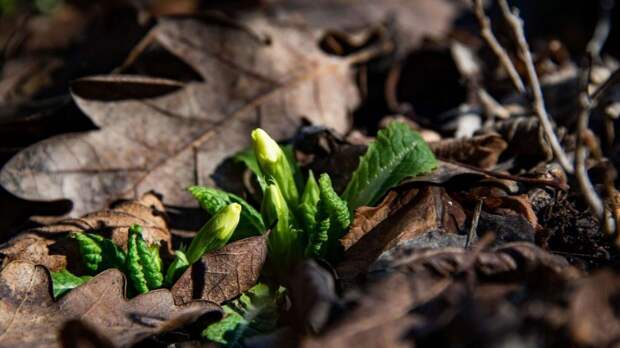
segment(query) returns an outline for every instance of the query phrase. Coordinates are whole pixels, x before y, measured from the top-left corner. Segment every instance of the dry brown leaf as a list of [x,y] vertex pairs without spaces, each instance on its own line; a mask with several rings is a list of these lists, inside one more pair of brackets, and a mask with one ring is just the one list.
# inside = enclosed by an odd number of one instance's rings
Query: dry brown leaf
[[328,320],[332,311],[333,307],[337,306],[339,301],[336,291],[336,286],[333,274],[319,265],[315,260],[309,259],[298,264],[290,274],[285,284],[291,303],[290,313],[291,325],[298,329],[315,333],[320,332]]
[[390,191],[379,205],[372,207],[365,206],[357,208],[354,213],[354,217],[348,232],[339,240],[346,251],[368,232],[371,230],[401,207],[409,202],[416,194],[417,190],[410,190],[401,196],[396,191]]
[[499,157],[508,145],[499,135],[491,133],[491,134],[480,135],[465,139],[449,139],[428,143],[432,150],[437,157],[444,160],[450,160],[475,166],[484,169],[491,169],[496,165]]
[[216,251],[205,255],[184,272],[171,289],[172,293],[177,304],[182,304],[191,302],[193,298],[211,301],[220,304],[237,296],[256,284],[267,255],[267,234],[263,235],[244,239],[232,243]]
[[194,301],[186,305],[180,306],[175,305],[172,294],[166,289],[155,290],[128,300],[124,298],[126,282],[123,274],[115,269],[104,271],[85,284],[73,290],[56,302],[52,299],[50,277],[46,269],[26,262],[16,261],[7,265],[0,274],[0,347],[58,347],[60,343],[58,335],[65,322],[74,319],[80,319],[104,335],[117,346],[128,347],[150,336],[175,329],[211,313],[216,317],[221,316],[221,309],[215,304],[205,301]]
[[383,280],[382,282],[369,287],[352,311],[345,317],[333,325],[328,326],[328,331],[320,337],[307,337],[301,341],[301,347],[411,347],[411,342],[404,339],[405,333],[417,320],[413,317],[407,316],[408,311],[415,302],[417,297],[412,288],[409,279],[402,275],[395,275]]
[[455,233],[462,227],[465,221],[465,215],[459,204],[448,196],[443,188],[428,186],[420,189],[416,196],[408,203],[370,230],[365,232],[363,236],[345,252],[344,260],[337,268],[338,273],[345,279],[352,279],[357,275],[366,271],[371,264],[385,251],[395,246],[400,242],[410,240],[428,231],[440,231],[450,233]]
[[152,193],[146,193],[139,200],[123,202],[114,206],[110,209],[88,214],[78,219],[67,219],[51,225],[35,228],[21,233],[0,248],[0,254],[4,256],[4,264],[14,260],[21,260],[43,265],[54,272],[66,268],[77,273],[82,273],[79,250],[75,241],[66,238],[68,233],[81,231],[98,234],[111,239],[125,250],[129,227],[133,224],[140,224],[143,228],[143,236],[147,242],[162,244],[163,257],[171,255],[171,237],[166,223],[164,208],[158,197]]
[[541,227],[538,222],[538,218],[526,193],[521,195],[509,195],[498,197],[491,197],[484,202],[485,208],[489,208],[495,210],[496,213],[504,215],[514,214],[518,214],[524,217],[529,223],[535,231],[539,231]]
[[395,40],[399,46],[399,51],[403,54],[418,45],[425,36],[440,37],[448,33],[451,24],[463,6],[457,2],[441,0],[420,0],[416,1],[398,0],[386,0],[382,1],[364,0],[352,2],[345,0],[317,0],[308,2],[304,0],[296,0],[292,1],[277,1],[270,12],[274,14],[275,20],[289,24],[308,26],[313,28],[334,29],[350,32],[351,28],[359,28],[387,23],[391,29],[395,31]]
[[72,95],[78,105],[101,130],[91,132],[56,136],[29,147],[11,159],[0,173],[0,183],[13,194],[24,199],[39,200],[71,199],[74,203],[73,216],[101,209],[117,198],[134,198],[154,188],[163,194],[166,204],[181,206],[196,206],[195,201],[184,190],[189,184],[213,185],[217,178],[216,170],[223,160],[250,145],[249,133],[253,128],[262,127],[277,139],[291,136],[304,118],[344,132],[350,127],[350,112],[359,102],[358,92],[353,80],[351,62],[345,58],[326,55],[319,49],[315,32],[288,27],[279,27],[260,18],[245,18],[242,25],[186,18],[162,19],[152,32],[157,42],[186,62],[200,74],[204,82],[184,84],[175,81],[144,77],[115,75],[86,78],[76,81],[72,87]]
[[62,348],[113,348],[115,347],[109,339],[101,334],[89,325],[78,319],[66,321],[60,331],[59,336]]
[[617,274],[605,270],[599,272],[588,278],[581,280],[575,293],[571,300],[570,307],[570,321],[569,319],[570,331],[574,340],[579,344],[584,346],[599,347],[610,346],[620,338],[620,321],[617,310],[617,301],[620,294],[620,279]]
[[[472,327],[493,331],[494,327],[487,322],[496,318],[487,314],[487,305],[492,310],[503,301],[516,301],[515,297],[523,288],[522,283],[527,283],[532,290],[537,288],[545,295],[582,275],[562,257],[548,253],[532,244],[519,242],[507,244],[492,250],[469,250],[461,248],[417,249],[407,254],[401,254],[391,267],[378,274],[368,274],[366,278],[370,283],[364,290],[355,289],[347,295],[356,298],[354,302],[330,324],[326,326],[326,332],[317,337],[306,337],[301,340],[308,347],[352,347],[356,346],[371,347],[410,347],[430,330],[436,330],[441,335],[450,330],[453,320],[472,321]],[[469,326],[465,323],[459,323],[454,329],[457,342],[468,342],[470,331],[461,331]],[[509,326],[501,326],[512,328],[519,319],[518,314],[509,311]],[[479,339],[480,332],[474,330],[473,339]],[[533,304],[541,308],[541,300],[535,299]],[[454,316],[462,311],[463,317]],[[476,300],[475,306],[467,306]]]

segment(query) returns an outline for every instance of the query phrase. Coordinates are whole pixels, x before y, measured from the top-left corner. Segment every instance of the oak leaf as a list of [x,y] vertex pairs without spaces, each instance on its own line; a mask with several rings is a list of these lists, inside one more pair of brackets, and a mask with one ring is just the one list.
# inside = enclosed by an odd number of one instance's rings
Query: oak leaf
[[68,320],[79,319],[105,336],[116,346],[128,347],[150,336],[175,329],[210,314],[216,317],[221,316],[221,310],[218,305],[207,301],[196,301],[180,306],[175,305],[172,295],[169,290],[161,289],[137,296],[129,300],[125,299],[126,280],[123,274],[115,269],[105,270],[85,284],[73,290],[56,302],[52,298],[49,272],[44,267],[25,262],[17,261],[7,265],[0,273],[0,347],[59,347],[59,331]]
[[143,236],[148,243],[157,243],[163,245],[160,249],[163,256],[171,255],[171,236],[166,223],[164,208],[158,197],[152,193],[147,193],[138,200],[126,201],[113,206],[112,208],[88,214],[78,219],[66,219],[50,225],[35,228],[22,232],[0,248],[0,255],[4,256],[3,263],[6,264],[11,261],[18,260],[27,261],[45,266],[52,271],[59,271],[65,268],[77,273],[83,273],[79,251],[74,240],[66,238],[69,233],[82,231],[90,233],[95,233],[111,239],[117,245],[126,250],[126,246],[129,227],[133,224],[140,224],[143,228]]
[[188,303],[195,299],[207,300],[220,304],[235,297],[254,286],[257,281],[267,256],[267,244],[268,232],[260,236],[251,237],[234,242],[220,249],[205,255],[184,272],[171,289],[176,303]]
[[291,136],[304,119],[345,132],[350,126],[350,113],[360,100],[353,78],[352,61],[344,57],[329,56],[319,49],[317,32],[273,24],[265,19],[250,17],[243,20],[244,25],[188,18],[161,19],[151,34],[159,44],[197,71],[204,81],[187,83],[151,77],[116,75],[87,77],[72,83],[72,97],[83,112],[87,114],[99,130],[53,137],[29,147],[11,159],[0,173],[0,184],[18,197],[33,200],[70,199],[73,203],[73,216],[101,209],[118,198],[135,198],[152,189],[156,189],[164,195],[166,204],[178,206],[196,206],[195,200],[183,190],[190,185],[213,185],[217,180],[217,168],[227,158],[250,145],[249,133],[253,128],[261,127],[278,139]]

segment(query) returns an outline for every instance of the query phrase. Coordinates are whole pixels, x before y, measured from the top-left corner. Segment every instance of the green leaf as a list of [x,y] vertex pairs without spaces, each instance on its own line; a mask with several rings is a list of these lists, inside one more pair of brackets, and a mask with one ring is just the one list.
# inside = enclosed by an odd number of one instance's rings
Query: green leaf
[[[350,223],[350,214],[347,202],[340,198],[333,188],[331,180],[327,173],[322,173],[319,179],[320,196],[318,212],[319,215],[329,216],[334,224],[333,229],[337,232],[342,232],[347,229]],[[339,238],[342,236],[334,236]]]
[[92,273],[96,273],[98,270],[103,259],[103,252],[101,247],[98,242],[89,235],[81,232],[71,233],[70,237],[76,240],[78,244],[79,249],[84,266]]
[[138,251],[143,269],[145,279],[150,290],[156,289],[161,287],[163,283],[163,276],[161,268],[162,264],[159,252],[159,245],[154,245],[148,246],[140,234],[139,233],[136,239]]
[[244,163],[249,170],[255,175],[261,189],[263,192],[265,189],[267,184],[259,165],[255,155],[254,149],[250,148],[242,151],[238,153],[233,157],[236,161]]
[[386,129],[379,131],[376,140],[370,144],[367,151],[362,157],[358,166],[346,188],[342,196],[348,203],[349,207],[352,211],[361,206],[373,205],[391,188],[398,184],[405,178],[415,176],[429,172],[437,167],[437,161],[426,143],[418,133],[402,122],[392,122]]
[[97,242],[102,251],[102,259],[96,272],[100,272],[106,269],[111,268],[116,268],[120,270],[124,270],[125,260],[126,255],[124,251],[119,247],[111,240],[103,237],[99,235],[90,233],[86,233],[86,235]]
[[242,294],[239,298],[224,305],[223,308],[225,314],[223,319],[216,323],[210,325],[202,332],[202,336],[225,347],[245,347],[244,342],[245,339],[260,334],[266,334],[276,329],[280,310],[280,304],[285,290],[281,287],[277,290],[272,290],[266,284],[258,283],[254,287]]
[[293,145],[287,144],[289,145],[282,145],[281,147],[289,164],[289,165],[292,170],[294,179],[298,192],[302,192],[304,188],[303,181],[303,176],[301,170],[297,161],[295,157],[295,153]]
[[120,270],[124,270],[125,258],[125,252],[110,240],[99,235],[90,233],[76,232],[77,233],[72,233],[70,237],[75,239],[78,243],[81,256],[85,266],[92,273],[98,273],[109,268],[117,268]]
[[324,173],[320,175],[318,186],[320,191],[317,213],[317,227],[311,235],[306,250],[307,256],[312,256],[331,257],[335,256],[337,242],[342,236],[350,224],[350,213],[346,202],[339,197],[333,188],[331,180],[328,174]]
[[306,257],[316,257],[323,256],[325,248],[326,242],[328,241],[331,222],[330,218],[323,216],[318,219],[315,229],[311,232],[306,248],[305,253]]
[[292,214],[284,197],[277,183],[271,181],[268,185],[264,193],[261,211],[264,220],[270,226],[274,225],[268,239],[270,257],[274,267],[278,271],[285,271],[291,264],[293,258],[297,257],[298,245],[298,231],[295,227]]
[[127,247],[128,248],[126,262],[126,266],[127,274],[134,288],[140,293],[145,293],[149,291],[148,285],[144,270],[138,245],[138,238],[141,238],[141,227],[138,225],[132,225],[129,231]]
[[310,171],[308,177],[302,196],[300,205],[298,209],[299,219],[300,217],[304,230],[308,233],[315,230],[316,226],[316,219],[317,207],[320,197],[320,189],[312,171]]
[[176,281],[190,265],[186,255],[182,250],[175,250],[175,257],[172,263],[170,264],[166,273],[165,282],[165,286],[171,287]]
[[210,217],[214,215],[221,209],[231,203],[237,203],[242,206],[242,210],[239,223],[231,239],[233,241],[261,234],[266,230],[260,213],[242,198],[236,195],[213,188],[200,186],[192,186],[187,189],[199,203],[202,208],[208,213]]
[[52,280],[53,294],[54,298],[57,299],[66,293],[88,281],[88,280],[92,278],[91,276],[85,276],[79,277],[73,274],[64,268],[63,270],[56,272],[50,272]]

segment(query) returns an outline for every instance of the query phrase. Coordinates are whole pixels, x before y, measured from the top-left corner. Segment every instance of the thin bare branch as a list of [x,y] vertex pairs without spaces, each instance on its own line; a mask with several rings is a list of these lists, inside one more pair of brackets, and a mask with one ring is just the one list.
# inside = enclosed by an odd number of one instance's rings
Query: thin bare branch
[[600,222],[604,230],[610,234],[616,233],[616,228],[617,224],[615,216],[606,208],[604,203],[594,188],[588,175],[585,163],[587,155],[586,147],[587,138],[590,131],[588,127],[590,113],[592,105],[585,91],[580,95],[580,101],[582,108],[578,121],[578,138],[577,147],[575,155],[575,163],[576,169],[575,174],[579,188],[593,214]]
[[545,107],[540,83],[535,68],[524,32],[522,21],[517,12],[513,12],[510,8],[506,0],[499,0],[501,11],[510,27],[514,35],[518,45],[519,53],[526,67],[530,88],[532,92],[534,110],[539,119],[541,126],[557,160],[565,171],[571,175],[574,171],[574,167],[563,149],[557,137],[554,132],[550,119]]
[[615,0],[600,0],[600,9],[599,18],[592,37],[586,46],[586,50],[590,56],[597,60],[601,60],[600,53],[609,35],[611,26],[611,13],[615,4]]
[[[592,52],[589,52],[589,68],[583,70],[580,78],[583,89],[579,97],[579,101],[581,108],[577,124],[577,147],[575,153],[575,176],[580,190],[593,215],[599,220],[604,230],[609,234],[615,233],[617,225],[616,218],[606,208],[603,200],[596,191],[588,175],[586,166],[587,148],[591,148],[596,157],[602,157],[596,140],[592,140],[593,136],[589,128],[589,119],[593,104],[587,92],[587,87],[590,80],[590,74],[592,65],[595,58]],[[589,143],[595,143],[590,146],[586,146]]]
[[593,92],[591,96],[592,102],[594,107],[598,105],[599,101],[603,99],[611,89],[613,87],[620,83],[620,68],[614,71],[609,77],[598,89]]
[[467,237],[466,244],[466,248],[468,248],[471,243],[476,241],[477,239],[477,229],[482,208],[483,204],[483,200],[479,199],[477,203],[472,217],[472,221],[470,229]]
[[575,154],[575,174],[580,190],[592,212],[597,218],[602,218],[604,214],[604,204],[596,192],[588,176],[585,164],[587,154],[586,147],[584,144],[585,135],[588,130],[588,126],[590,110],[590,105],[589,98],[582,93],[580,96],[580,102],[582,109],[578,119],[577,130],[578,137],[577,148]]
[[490,19],[486,15],[484,11],[483,0],[473,0],[474,6],[474,10],[480,26],[481,36],[487,43],[499,60],[500,63],[508,75],[515,89],[521,94],[525,93],[525,87],[523,82],[509,56],[505,49],[500,44],[492,31]]

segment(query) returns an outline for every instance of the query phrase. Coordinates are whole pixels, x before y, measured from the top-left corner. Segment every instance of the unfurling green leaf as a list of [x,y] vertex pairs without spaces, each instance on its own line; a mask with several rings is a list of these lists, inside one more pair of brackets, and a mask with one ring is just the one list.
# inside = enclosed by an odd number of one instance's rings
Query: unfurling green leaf
[[156,289],[162,286],[163,282],[163,276],[161,268],[162,264],[159,253],[159,245],[154,245],[148,246],[141,235],[136,238],[137,246],[145,277],[149,289]]
[[244,163],[249,170],[255,175],[258,183],[262,191],[264,191],[267,185],[266,180],[261,170],[255,155],[254,149],[247,149],[236,154],[233,158],[237,161]]
[[225,347],[244,347],[243,341],[248,338],[257,335],[264,335],[276,329],[280,311],[280,304],[285,290],[281,287],[277,290],[272,290],[266,284],[258,283],[254,287],[242,294],[239,298],[224,305],[223,307],[225,315],[223,319],[208,326],[202,333],[204,337]]
[[319,179],[320,196],[319,205],[319,215],[329,215],[334,225],[335,232],[342,232],[350,225],[350,215],[348,206],[346,202],[340,198],[333,188],[331,180],[328,174],[322,173]]
[[239,222],[242,209],[241,205],[237,203],[231,203],[218,211],[201,229],[193,239],[186,253],[187,259],[190,265],[197,261],[206,253],[220,248],[226,245],[231,237]]
[[89,234],[85,234],[96,241],[100,247],[102,251],[102,260],[98,272],[102,271],[109,268],[116,268],[120,270],[124,270],[125,260],[125,252],[119,247],[111,240],[103,237],[99,235],[87,233]]
[[325,173],[320,176],[318,185],[320,190],[320,197],[317,210],[317,226],[311,235],[306,250],[306,255],[311,256],[332,257],[337,246],[336,241],[340,239],[350,224],[350,213],[346,202],[340,198],[334,190],[329,175]]
[[188,262],[187,257],[183,251],[177,250],[175,253],[175,257],[173,261],[169,266],[166,274],[165,281],[165,286],[171,287],[174,283],[183,273],[190,265],[189,260]]
[[255,129],[251,134],[254,149],[257,161],[263,174],[267,179],[272,178],[281,190],[283,196],[290,207],[297,207],[299,199],[299,195],[295,179],[295,175],[290,163],[281,147],[262,129]]
[[109,268],[116,268],[120,270],[124,270],[125,260],[125,255],[124,251],[110,240],[101,236],[96,234],[78,232],[70,235],[78,242],[80,252],[86,268],[92,273],[98,273]]
[[97,272],[101,263],[103,259],[102,253],[102,249],[97,241],[85,233],[77,232],[78,233],[73,233],[69,236],[77,241],[81,256],[84,265],[89,271],[93,273]]
[[127,248],[128,248],[126,260],[126,268],[128,276],[136,290],[140,293],[145,293],[151,290],[161,287],[163,281],[163,277],[161,269],[161,260],[159,256],[159,249],[157,245],[148,246],[142,237],[142,226],[134,224],[130,227],[129,231]]
[[342,197],[348,202],[349,208],[352,212],[356,207],[375,204],[389,189],[398,184],[405,178],[426,173],[436,168],[437,162],[431,150],[418,133],[402,122],[392,122],[386,129],[379,131],[376,140],[370,144],[367,151],[360,160],[359,164],[345,190]]
[[131,227],[128,239],[128,248],[126,260],[126,269],[128,273],[128,276],[135,289],[140,293],[145,293],[149,291],[146,279],[144,275],[143,267],[140,258],[137,245],[137,241],[138,235],[133,229],[134,226]]
[[312,171],[310,171],[308,177],[302,196],[300,205],[298,209],[299,215],[305,231],[314,231],[316,226],[316,221],[317,205],[320,198],[320,190]]
[[236,195],[213,188],[198,186],[193,186],[187,189],[199,203],[202,208],[211,216],[215,215],[219,210],[232,203],[238,203],[242,208],[239,223],[230,241],[237,240],[261,234],[266,230],[261,216],[259,212],[242,198]]
[[305,253],[306,257],[314,257],[323,256],[325,248],[326,242],[328,241],[331,222],[330,218],[328,217],[320,217],[315,226],[315,229],[311,231],[306,248]]
[[63,270],[56,272],[50,272],[52,280],[53,294],[54,298],[57,299],[61,296],[73,289],[81,285],[93,277],[89,276],[85,276],[79,277],[73,274],[64,268]]

